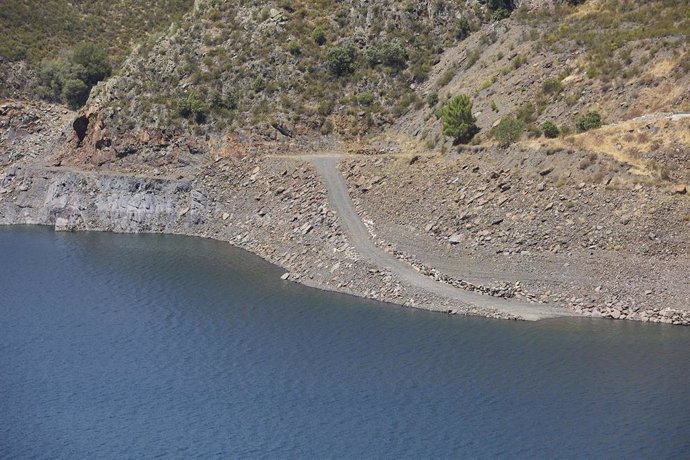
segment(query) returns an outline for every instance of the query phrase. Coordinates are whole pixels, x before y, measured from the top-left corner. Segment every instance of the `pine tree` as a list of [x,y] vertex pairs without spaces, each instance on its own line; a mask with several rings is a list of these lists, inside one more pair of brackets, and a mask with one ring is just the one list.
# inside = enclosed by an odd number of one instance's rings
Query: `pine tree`
[[441,111],[442,131],[444,135],[453,137],[456,143],[465,143],[471,140],[473,136],[477,133],[478,129],[475,123],[476,120],[472,114],[472,102],[468,95],[462,94],[451,99],[442,107]]

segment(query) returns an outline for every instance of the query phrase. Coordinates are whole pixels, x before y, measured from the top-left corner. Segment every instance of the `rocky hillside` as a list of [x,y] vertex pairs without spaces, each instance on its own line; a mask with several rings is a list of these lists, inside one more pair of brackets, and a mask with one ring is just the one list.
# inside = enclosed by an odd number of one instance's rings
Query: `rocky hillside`
[[478,125],[482,130],[477,140],[490,141],[497,124],[506,117],[517,118],[530,138],[541,136],[540,125],[546,120],[552,121],[559,127],[561,135],[566,136],[576,131],[576,118],[589,111],[598,111],[605,125],[651,113],[690,111],[690,45],[686,39],[690,34],[690,6],[684,2],[654,2],[590,1],[578,6],[564,6],[533,11],[519,10],[508,19],[487,25],[458,46],[450,48],[442,54],[430,77],[418,90],[429,106],[409,112],[395,124],[400,132],[413,136],[431,148],[441,145],[451,146],[441,134],[438,111],[441,104],[453,95],[464,93],[472,96]]
[[[3,33],[0,45],[0,97],[14,97],[39,98],[60,102],[60,94],[64,81],[56,82],[56,73],[61,73],[60,80],[89,79],[84,76],[82,68],[66,68],[65,64],[78,47],[92,47],[109,59],[107,66],[117,69],[135,45],[150,35],[164,31],[175,21],[192,8],[193,0],[157,0],[146,2],[127,0],[106,1],[102,0],[83,1],[49,0],[39,3],[28,0],[0,1],[0,29]],[[83,105],[88,93],[79,98],[79,105]],[[88,84],[82,91],[88,92],[92,84]]]
[[86,109],[91,129],[76,144],[86,147],[79,153],[85,163],[128,162],[125,158],[137,152],[137,161],[160,163],[162,158],[174,162],[182,154],[184,163],[225,154],[229,144],[236,151],[334,149],[337,139],[351,140],[384,132],[395,133],[428,149],[450,149],[452,141],[441,134],[438,110],[447,99],[462,92],[471,96],[480,132],[474,142],[493,142],[493,128],[505,117],[517,118],[523,138],[541,136],[540,126],[546,120],[554,122],[564,137],[574,131],[577,117],[595,109],[606,124],[655,111],[680,111],[690,109],[687,36],[690,29],[688,5],[676,2],[649,2],[634,7],[623,1],[590,1],[576,6],[566,2],[526,2],[499,7],[495,2],[360,2],[295,2],[197,2],[195,9],[165,34],[151,37],[130,56],[116,76],[94,89]]

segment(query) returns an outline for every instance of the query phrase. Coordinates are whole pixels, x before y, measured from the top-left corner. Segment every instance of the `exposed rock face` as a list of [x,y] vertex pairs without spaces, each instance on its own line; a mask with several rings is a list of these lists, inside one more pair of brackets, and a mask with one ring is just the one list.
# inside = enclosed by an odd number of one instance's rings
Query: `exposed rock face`
[[184,226],[201,219],[203,192],[192,190],[189,181],[174,181],[131,177],[115,175],[101,175],[41,169],[18,172],[16,168],[9,170],[2,183],[5,193],[13,193],[13,184],[20,182],[14,190],[16,200],[0,202],[0,223],[17,223],[55,225],[57,230],[101,230],[119,232],[164,232],[175,233]]

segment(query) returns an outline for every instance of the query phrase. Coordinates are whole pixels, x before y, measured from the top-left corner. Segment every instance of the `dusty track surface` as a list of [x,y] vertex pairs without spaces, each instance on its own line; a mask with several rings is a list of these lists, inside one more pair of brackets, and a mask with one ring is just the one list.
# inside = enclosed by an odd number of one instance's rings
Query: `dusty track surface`
[[410,265],[398,259],[375,245],[366,227],[357,213],[348,192],[345,181],[337,167],[339,157],[318,156],[312,160],[329,194],[329,201],[332,207],[338,214],[341,226],[346,233],[350,243],[362,256],[374,264],[388,269],[405,284],[438,296],[468,304],[481,308],[492,309],[527,320],[534,320],[562,316],[575,316],[575,313],[542,304],[532,304],[511,299],[502,299],[463,290],[434,280],[420,273]]

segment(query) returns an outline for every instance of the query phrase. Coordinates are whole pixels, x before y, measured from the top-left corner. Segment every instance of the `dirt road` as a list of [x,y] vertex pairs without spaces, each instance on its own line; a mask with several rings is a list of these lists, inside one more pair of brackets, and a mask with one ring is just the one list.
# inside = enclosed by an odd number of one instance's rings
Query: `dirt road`
[[375,245],[366,227],[357,213],[349,194],[343,177],[337,168],[339,157],[318,156],[312,159],[321,178],[329,193],[329,201],[339,217],[340,223],[351,244],[359,254],[373,264],[386,268],[403,283],[435,295],[481,308],[494,309],[527,320],[534,320],[562,316],[574,316],[574,313],[543,304],[533,304],[512,299],[499,298],[463,290],[434,280],[422,274],[410,265],[383,250]]

